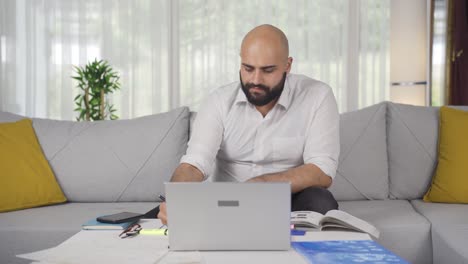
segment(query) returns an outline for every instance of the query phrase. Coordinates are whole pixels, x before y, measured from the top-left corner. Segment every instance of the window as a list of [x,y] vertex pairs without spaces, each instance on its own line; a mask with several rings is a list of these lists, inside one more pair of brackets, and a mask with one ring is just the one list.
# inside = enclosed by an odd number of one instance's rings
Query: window
[[1,2],[0,21],[0,110],[31,116],[71,120],[75,118],[73,98],[78,90],[74,88],[76,84],[70,77],[73,73],[72,65],[83,65],[95,58],[108,60],[113,67],[121,73],[122,89],[111,98],[121,118],[129,118],[161,112],[185,105],[196,111],[202,98],[217,87],[238,80],[240,42],[245,34],[256,25],[268,23],[281,28],[289,38],[291,55],[294,59],[292,72],[304,74],[327,83],[333,88],[341,112],[358,109],[388,99],[389,79],[389,35],[390,13],[389,0],[370,0],[352,1],[340,0],[250,1],[202,0],[157,1],[145,0],[135,1],[129,0],[61,1],[7,0]]

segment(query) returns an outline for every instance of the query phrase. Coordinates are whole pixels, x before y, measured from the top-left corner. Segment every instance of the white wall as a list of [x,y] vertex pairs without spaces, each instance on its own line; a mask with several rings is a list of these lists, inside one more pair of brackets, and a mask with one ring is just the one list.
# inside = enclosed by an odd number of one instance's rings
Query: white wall
[[[428,58],[428,31],[427,12],[429,8],[427,0],[391,0],[391,27],[390,50],[390,80],[392,84],[390,91],[390,100],[394,102],[418,105],[427,105],[426,99],[428,76],[427,68]],[[426,82],[426,84],[420,85],[414,85],[413,82]]]

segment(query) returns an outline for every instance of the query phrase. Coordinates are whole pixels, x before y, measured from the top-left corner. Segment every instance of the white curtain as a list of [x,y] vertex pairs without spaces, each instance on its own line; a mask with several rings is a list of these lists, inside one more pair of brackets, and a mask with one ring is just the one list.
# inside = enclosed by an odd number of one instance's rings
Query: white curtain
[[122,90],[110,96],[120,118],[131,118],[166,111],[185,104],[195,111],[202,98],[212,90],[224,84],[238,80],[239,60],[239,47],[243,36],[256,25],[267,23],[280,27],[289,38],[294,73],[301,73],[328,83],[333,88],[341,112],[358,109],[387,99],[389,87],[389,53],[390,0],[306,0],[282,1],[260,0],[255,1],[199,0],[120,0],[116,1],[110,0],[0,0],[0,110],[36,117],[72,120],[76,117],[73,100],[78,91],[75,81],[70,78],[73,74],[72,65],[83,65],[94,58],[107,60],[121,75]]

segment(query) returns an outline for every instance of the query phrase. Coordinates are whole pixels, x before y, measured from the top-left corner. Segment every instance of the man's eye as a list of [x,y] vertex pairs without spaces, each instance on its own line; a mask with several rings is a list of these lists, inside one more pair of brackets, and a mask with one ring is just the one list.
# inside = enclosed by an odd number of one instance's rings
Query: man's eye
[[266,73],[270,73],[274,72],[274,69],[265,69],[264,72]]
[[246,66],[245,71],[250,72],[254,71],[253,70],[253,68],[249,68],[247,67]]

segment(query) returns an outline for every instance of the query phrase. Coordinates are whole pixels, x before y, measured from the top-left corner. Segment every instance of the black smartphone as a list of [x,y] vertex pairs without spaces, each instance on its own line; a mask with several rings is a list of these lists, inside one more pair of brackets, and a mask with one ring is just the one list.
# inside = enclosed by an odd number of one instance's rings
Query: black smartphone
[[128,212],[120,212],[122,213],[113,214],[109,215],[101,216],[96,219],[98,222],[107,223],[117,224],[120,223],[134,221],[139,219],[143,217],[145,215],[144,214]]

